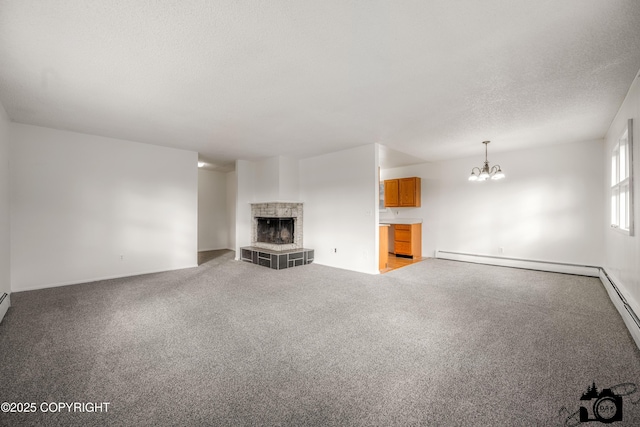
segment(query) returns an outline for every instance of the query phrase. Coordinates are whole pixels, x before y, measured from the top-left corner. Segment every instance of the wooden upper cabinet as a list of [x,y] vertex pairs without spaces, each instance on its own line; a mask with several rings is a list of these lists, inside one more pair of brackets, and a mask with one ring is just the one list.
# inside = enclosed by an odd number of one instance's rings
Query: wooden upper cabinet
[[403,178],[384,181],[385,194],[384,207],[421,207],[421,179],[418,177],[411,177],[409,178]]
[[398,178],[393,180],[384,180],[384,207],[395,207],[399,206],[399,182]]
[[405,178],[399,179],[399,193],[400,195],[399,206],[404,207],[417,207],[421,206],[420,189],[420,178],[413,177],[411,178]]

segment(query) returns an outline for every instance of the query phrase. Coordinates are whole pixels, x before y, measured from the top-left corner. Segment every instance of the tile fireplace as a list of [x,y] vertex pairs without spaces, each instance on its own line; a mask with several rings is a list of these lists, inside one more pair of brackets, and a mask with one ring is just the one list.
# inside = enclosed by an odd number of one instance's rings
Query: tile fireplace
[[303,204],[295,202],[267,202],[265,203],[251,203],[252,227],[252,233],[251,246],[241,248],[241,260],[275,269],[281,269],[313,263],[314,250],[303,248]]

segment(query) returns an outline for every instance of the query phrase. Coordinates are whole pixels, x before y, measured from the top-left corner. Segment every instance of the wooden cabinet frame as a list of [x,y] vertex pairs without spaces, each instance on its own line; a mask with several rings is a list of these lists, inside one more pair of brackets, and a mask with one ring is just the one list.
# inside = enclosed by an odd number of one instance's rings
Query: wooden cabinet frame
[[411,177],[409,178],[404,178],[388,180],[384,180],[384,207],[421,207],[421,179],[418,177]]

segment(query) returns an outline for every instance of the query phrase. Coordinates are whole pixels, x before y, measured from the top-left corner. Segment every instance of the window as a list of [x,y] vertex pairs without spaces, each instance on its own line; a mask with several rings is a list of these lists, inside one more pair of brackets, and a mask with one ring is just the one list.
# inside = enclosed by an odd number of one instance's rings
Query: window
[[614,147],[611,158],[611,227],[619,230],[629,235],[633,235],[633,224],[632,159],[632,126],[633,122],[630,118],[622,135]]

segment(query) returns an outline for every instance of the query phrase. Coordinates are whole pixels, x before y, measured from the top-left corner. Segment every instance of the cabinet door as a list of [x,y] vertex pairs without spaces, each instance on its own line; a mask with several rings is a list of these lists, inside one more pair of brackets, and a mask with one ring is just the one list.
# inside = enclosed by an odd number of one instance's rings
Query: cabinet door
[[399,180],[399,206],[416,206],[416,178],[403,178]]
[[418,259],[422,258],[422,224],[411,224],[411,255],[415,258],[413,259]]
[[402,255],[412,256],[412,240],[411,225],[395,225],[394,227],[395,231],[394,236],[395,236],[394,241],[395,253]]
[[422,258],[421,252],[422,240],[421,233],[422,235],[422,224],[418,223],[419,224],[403,225],[394,225],[394,251],[396,255],[404,255],[419,259]]
[[412,235],[411,234],[411,230],[404,230],[396,228],[395,233],[395,241],[398,242],[407,242],[411,243],[411,239]]
[[413,256],[412,251],[411,243],[409,242],[402,242],[396,241],[395,244],[395,253],[400,255]]
[[399,179],[394,179],[392,180],[384,180],[384,207],[395,207],[399,206]]

